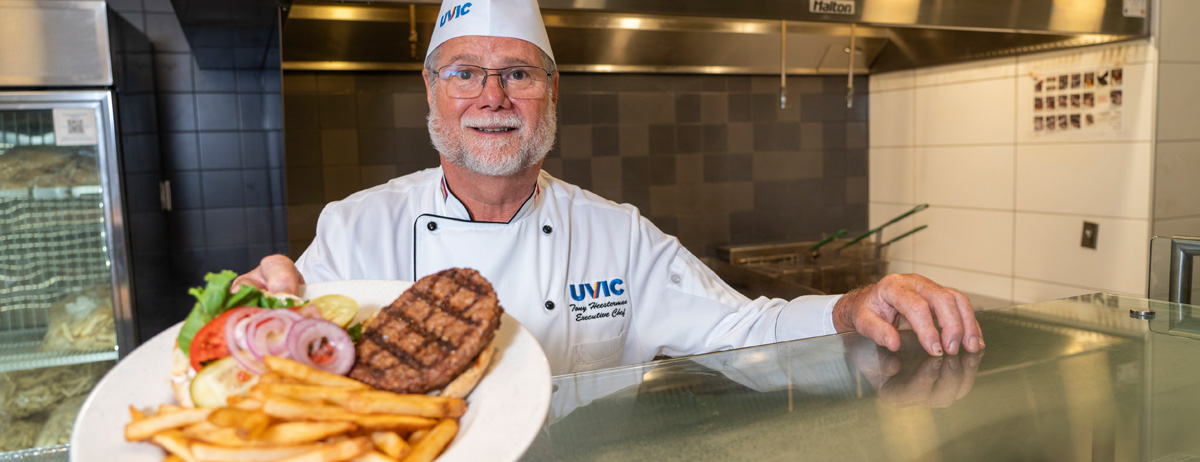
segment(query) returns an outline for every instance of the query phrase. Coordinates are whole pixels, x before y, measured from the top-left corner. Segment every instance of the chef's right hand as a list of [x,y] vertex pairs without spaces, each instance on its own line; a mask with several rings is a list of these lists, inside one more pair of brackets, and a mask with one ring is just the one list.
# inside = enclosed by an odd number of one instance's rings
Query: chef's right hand
[[242,284],[249,284],[259,289],[277,293],[297,294],[300,283],[304,285],[304,279],[291,259],[283,255],[276,254],[263,258],[257,268],[236,278],[230,290],[236,292]]
[[872,385],[881,401],[892,407],[922,406],[936,408],[947,407],[967,395],[973,385],[984,351],[973,353],[965,350],[956,355],[932,356],[923,350],[914,333],[906,331],[901,334],[901,348],[896,353],[875,345],[873,341],[864,337],[845,336],[850,359],[855,367]]

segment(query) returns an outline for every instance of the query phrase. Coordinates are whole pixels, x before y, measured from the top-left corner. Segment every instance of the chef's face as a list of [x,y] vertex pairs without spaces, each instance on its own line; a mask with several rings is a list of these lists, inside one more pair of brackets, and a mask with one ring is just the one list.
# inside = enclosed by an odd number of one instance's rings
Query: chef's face
[[[489,76],[480,95],[473,98],[453,98],[445,82],[438,80],[427,68],[424,73],[430,110],[428,125],[434,146],[450,163],[478,174],[492,176],[509,176],[539,164],[553,145],[556,128],[555,108],[557,89],[557,75],[552,78],[544,95],[533,99],[512,99],[501,86],[499,76]],[[450,64],[464,64],[496,69],[512,66],[531,66],[544,67],[541,49],[529,42],[513,38],[466,36],[445,41],[438,49],[435,70]]]

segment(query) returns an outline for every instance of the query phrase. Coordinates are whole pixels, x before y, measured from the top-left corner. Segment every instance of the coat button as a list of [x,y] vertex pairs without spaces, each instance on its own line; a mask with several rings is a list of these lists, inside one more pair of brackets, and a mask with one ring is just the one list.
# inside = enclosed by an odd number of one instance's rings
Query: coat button
[[435,231],[437,228],[437,223],[432,221],[427,224],[427,229],[430,231]]
[[551,234],[553,228],[549,225],[544,225],[542,228],[542,232],[547,235]]
[[551,311],[555,309],[555,305],[553,301],[546,301],[545,304],[545,309]]

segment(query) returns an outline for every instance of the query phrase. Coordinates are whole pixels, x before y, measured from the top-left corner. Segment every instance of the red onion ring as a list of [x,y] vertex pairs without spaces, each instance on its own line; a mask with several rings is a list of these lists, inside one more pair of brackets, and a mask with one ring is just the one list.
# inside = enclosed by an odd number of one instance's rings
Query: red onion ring
[[287,309],[271,309],[261,311],[250,318],[245,329],[245,339],[247,348],[254,357],[261,360],[263,356],[277,356],[284,355],[287,350],[286,342],[287,334],[294,322],[304,318],[301,314]]
[[[306,318],[296,322],[288,334],[287,345],[292,360],[296,361],[322,371],[343,375],[349,372],[354,363],[355,357],[354,344],[347,332],[337,325],[322,319]],[[324,339],[329,347],[334,351],[330,360],[317,363],[310,355],[313,345]]]
[[262,374],[267,372],[265,365],[246,350],[247,342],[245,335],[245,327],[248,323],[249,319],[265,309],[250,307],[240,307],[234,309],[225,324],[225,333],[226,345],[230,352],[240,365],[256,374]]

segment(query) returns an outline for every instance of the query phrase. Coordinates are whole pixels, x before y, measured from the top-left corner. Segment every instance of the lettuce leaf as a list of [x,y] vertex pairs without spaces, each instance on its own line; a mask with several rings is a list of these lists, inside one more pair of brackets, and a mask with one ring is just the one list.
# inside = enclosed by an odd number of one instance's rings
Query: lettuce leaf
[[191,288],[188,292],[198,300],[182,326],[177,343],[183,354],[188,355],[191,343],[198,332],[206,324],[223,313],[233,308],[247,306],[275,309],[276,308],[289,308],[299,305],[295,300],[288,299],[282,300],[267,296],[251,285],[242,285],[236,293],[231,293],[230,289],[237,274],[229,269],[217,273],[208,273],[204,278],[208,284],[203,288]]

